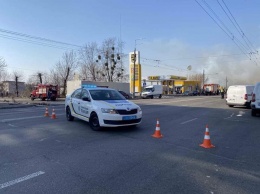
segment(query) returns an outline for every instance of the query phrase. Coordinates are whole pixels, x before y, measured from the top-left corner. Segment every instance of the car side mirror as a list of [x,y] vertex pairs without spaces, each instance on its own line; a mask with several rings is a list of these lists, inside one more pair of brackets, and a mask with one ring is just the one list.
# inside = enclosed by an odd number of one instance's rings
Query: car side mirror
[[88,97],[83,97],[82,100],[85,101],[90,101],[90,98]]

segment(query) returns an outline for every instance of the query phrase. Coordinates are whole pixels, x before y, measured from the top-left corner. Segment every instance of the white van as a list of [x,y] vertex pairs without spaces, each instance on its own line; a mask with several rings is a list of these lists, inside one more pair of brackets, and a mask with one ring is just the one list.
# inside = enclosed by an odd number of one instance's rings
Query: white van
[[254,87],[254,85],[234,85],[229,87],[227,91],[226,103],[229,107],[238,106],[245,106],[249,108],[250,108],[250,106],[252,98],[252,94]]
[[260,82],[256,83],[256,84],[253,91],[252,98],[251,107],[252,111],[251,109],[251,114],[252,116],[256,116],[257,113],[260,113]]
[[146,86],[143,90],[142,94],[141,92],[141,97],[144,98],[149,98],[153,99],[155,97],[161,98],[163,93],[163,86],[161,85],[149,85],[151,86]]

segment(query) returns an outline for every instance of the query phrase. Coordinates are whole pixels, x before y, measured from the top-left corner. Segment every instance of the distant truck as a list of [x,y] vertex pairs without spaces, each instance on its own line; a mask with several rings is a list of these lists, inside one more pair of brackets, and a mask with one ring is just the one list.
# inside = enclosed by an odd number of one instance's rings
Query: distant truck
[[149,98],[153,99],[155,97],[161,98],[163,93],[163,86],[161,85],[152,85],[144,87],[143,92],[142,90],[141,97],[144,98]]
[[49,85],[39,84],[36,86],[34,86],[34,90],[31,92],[30,97],[32,101],[35,99],[42,99],[40,100],[45,101],[49,96],[50,100],[55,101],[59,96],[59,89],[58,85]]
[[203,90],[205,95],[218,95],[219,93],[219,84],[204,84],[203,86]]

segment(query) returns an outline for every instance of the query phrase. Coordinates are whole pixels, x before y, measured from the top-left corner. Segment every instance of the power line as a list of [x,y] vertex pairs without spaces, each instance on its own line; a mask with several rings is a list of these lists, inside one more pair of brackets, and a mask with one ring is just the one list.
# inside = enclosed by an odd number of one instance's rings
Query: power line
[[[162,59],[159,61],[168,61],[179,60],[183,60],[198,59],[203,59],[210,58],[225,57],[234,56],[245,55],[243,54],[232,54],[228,55],[229,54],[225,55],[218,55],[203,57],[200,56],[196,57],[186,57],[188,58],[184,57],[183,58],[167,59]],[[140,57],[143,59],[148,60],[155,61],[156,59],[147,58],[145,57]],[[250,54],[252,53],[247,53]]]
[[195,0],[197,3],[207,14],[218,26],[230,39],[234,42],[241,51],[243,53],[251,60],[250,54],[249,57],[246,52],[242,49],[240,45],[237,44],[237,42],[235,42],[235,40],[234,36],[232,37],[228,34],[226,30],[224,29],[223,28],[208,12],[197,0]]
[[[214,10],[210,7],[208,3],[207,4],[205,0],[203,0],[204,4],[209,8],[207,9],[211,9],[209,10],[213,13],[216,18],[222,25],[230,34],[233,38],[234,39],[236,39],[236,41],[240,43],[242,45],[245,50],[247,50],[246,46],[238,39],[234,36],[234,35],[230,30],[225,24],[218,16]],[[248,47],[249,49],[251,48],[249,47]]]
[[[229,13],[233,19],[235,21],[232,21],[232,20],[228,14],[219,1],[220,0],[217,0],[217,1],[221,8],[224,12],[235,28],[241,36],[246,44],[249,50],[251,50],[250,46],[247,41],[246,42],[243,36],[244,33],[243,33],[240,27],[239,27],[238,26],[238,25],[234,17],[230,11],[227,6],[224,2],[225,1],[222,1],[224,4]],[[237,28],[240,28],[240,31],[239,29]]]
[[28,40],[20,38],[7,35],[0,34],[0,37],[8,39],[15,40],[23,42],[30,43],[38,45],[50,47],[55,48],[66,50],[70,49],[72,48],[58,46],[45,43],[38,42],[36,41]]
[[21,33],[8,30],[2,29],[0,27],[0,32],[17,36],[25,37],[31,39],[39,40],[41,41],[48,42],[56,44],[65,45],[75,47],[82,48],[82,46],[77,45],[63,42],[49,39],[44,38],[36,36],[34,36],[26,34]]
[[239,29],[240,29],[242,38],[244,38],[245,37],[249,43],[250,45],[251,43],[251,45],[255,51],[255,52],[259,53],[258,52],[254,47],[253,45],[247,37],[243,31],[240,26],[237,22],[234,16],[233,15],[224,1],[225,0],[222,0],[223,3],[228,11],[235,22]]

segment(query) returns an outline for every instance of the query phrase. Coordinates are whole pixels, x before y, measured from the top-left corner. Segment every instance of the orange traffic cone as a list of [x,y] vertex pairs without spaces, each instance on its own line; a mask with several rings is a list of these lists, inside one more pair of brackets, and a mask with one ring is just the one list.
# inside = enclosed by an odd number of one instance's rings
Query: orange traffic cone
[[162,138],[163,136],[160,132],[160,126],[158,118],[157,120],[155,132],[152,136],[156,138]]
[[202,147],[207,148],[211,148],[215,147],[215,146],[211,144],[210,138],[208,125],[206,125],[206,129],[203,143],[199,145]]
[[57,118],[55,112],[55,110],[53,108],[51,119],[56,119]]
[[46,106],[46,110],[44,115],[45,117],[49,117],[48,108]]

